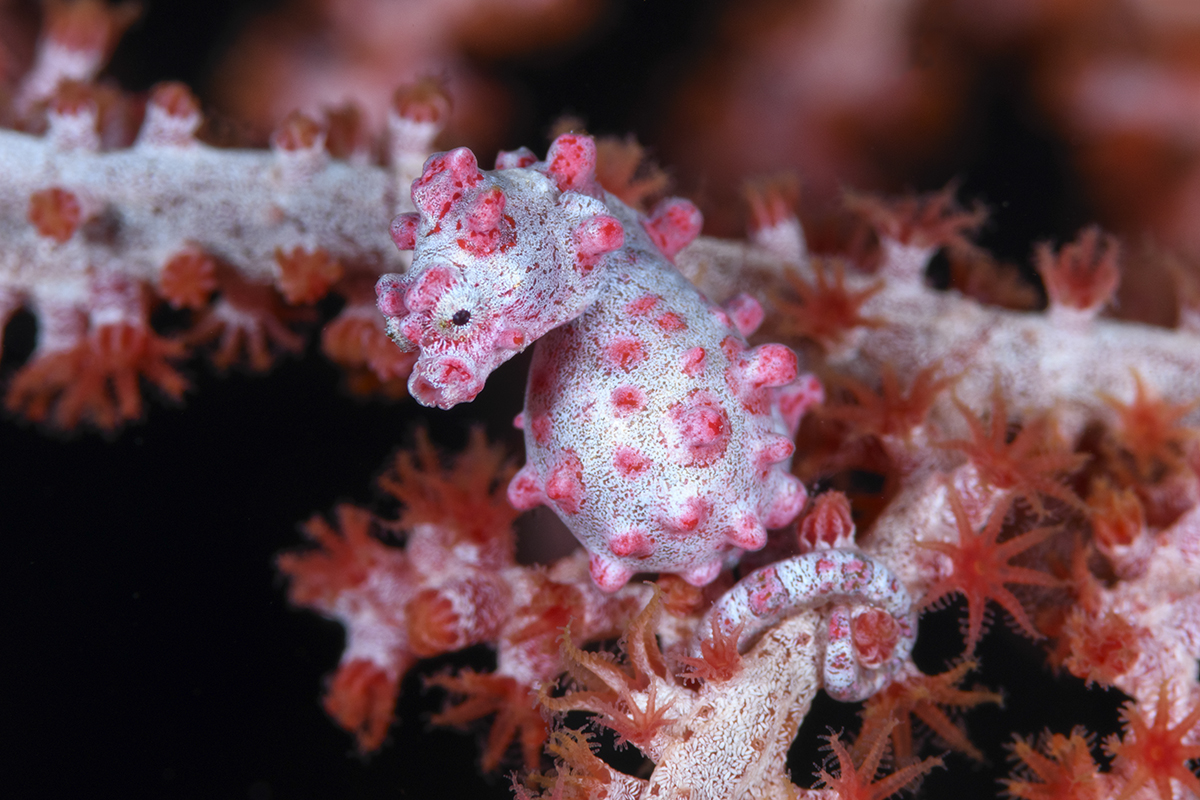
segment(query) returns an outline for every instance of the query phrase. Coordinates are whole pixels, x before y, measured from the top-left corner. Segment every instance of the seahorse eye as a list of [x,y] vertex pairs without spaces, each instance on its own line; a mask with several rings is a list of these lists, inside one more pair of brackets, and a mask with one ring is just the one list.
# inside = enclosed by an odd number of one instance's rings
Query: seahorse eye
[[452,323],[458,326],[463,326],[468,324],[471,319],[471,315],[469,311],[465,309],[460,309],[453,314],[451,318]]

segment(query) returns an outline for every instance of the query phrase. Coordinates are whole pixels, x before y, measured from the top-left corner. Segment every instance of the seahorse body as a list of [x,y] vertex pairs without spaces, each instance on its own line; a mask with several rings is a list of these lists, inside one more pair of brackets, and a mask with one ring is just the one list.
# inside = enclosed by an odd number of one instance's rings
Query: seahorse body
[[809,375],[797,380],[797,356],[783,345],[748,346],[745,339],[762,317],[756,302],[743,297],[727,311],[710,303],[668,260],[699,232],[699,214],[687,201],[669,200],[645,219],[594,183],[594,144],[588,137],[568,135],[555,140],[545,162],[534,164],[527,151],[500,156],[504,169],[482,174],[466,149],[433,157],[413,189],[420,217],[399,217],[392,230],[399,246],[415,246],[413,271],[380,279],[380,304],[400,344],[421,349],[410,387],[418,401],[445,407],[475,397],[491,370],[538,337],[522,417],[528,461],[509,486],[509,499],[520,509],[549,504],[591,554],[591,572],[599,587],[615,591],[637,571],[673,572],[698,585],[709,581],[742,550],[763,547],[767,529],[789,524],[807,499],[803,485],[787,472],[800,413],[820,397],[820,385]]

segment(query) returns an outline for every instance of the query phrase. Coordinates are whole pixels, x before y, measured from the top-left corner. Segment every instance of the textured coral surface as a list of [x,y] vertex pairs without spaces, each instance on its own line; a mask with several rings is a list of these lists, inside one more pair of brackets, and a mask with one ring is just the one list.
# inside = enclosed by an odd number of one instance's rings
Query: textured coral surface
[[[652,137],[680,185],[731,234],[740,210],[725,197],[748,169],[800,168],[800,183],[772,176],[748,185],[749,240],[667,235],[651,222],[641,251],[675,259],[671,280],[622,295],[584,346],[555,330],[544,353],[494,360],[449,411],[399,399],[415,359],[389,342],[371,290],[378,275],[408,263],[387,240],[387,226],[449,113],[480,113],[467,93],[448,100],[436,78],[396,75],[410,88],[360,115],[350,107],[262,110],[260,149],[220,150],[255,137],[212,111],[200,64],[221,61],[222,47],[179,32],[201,5],[147,3],[141,23],[125,3],[0,1],[0,373],[8,417],[0,425],[0,527],[5,598],[13,797],[107,792],[149,797],[498,796],[884,797],[915,782],[922,797],[1182,798],[1197,795],[1200,610],[1200,300],[1188,245],[1195,132],[1189,120],[1195,15],[1186,2],[895,3],[891,17],[865,16],[863,2],[605,5],[587,37],[561,46],[586,20],[539,28],[526,16],[493,23],[491,3],[446,5],[421,54],[508,85],[524,128],[504,142],[545,152],[550,119],[567,110],[587,117],[560,127]],[[586,414],[588,392],[626,411],[658,372],[615,394],[610,380],[658,362],[625,338],[679,334],[674,300],[697,284],[721,326],[792,347],[826,390],[797,433],[792,470],[813,498],[795,525],[768,534],[748,524],[739,543],[755,546],[689,585],[674,560],[607,584],[549,510],[517,514],[504,489],[521,464],[545,461],[535,485],[545,498],[571,505],[573,464],[537,451],[538,367],[581,388],[554,423],[614,470],[641,480],[644,454]],[[350,64],[384,4],[291,2],[266,23],[290,49],[330,9],[346,12],[304,65]],[[653,219],[665,183],[628,140],[599,144],[598,180],[630,208],[575,202],[628,228]],[[518,191],[472,205],[465,249],[502,252],[529,205]],[[665,451],[701,422],[737,452],[792,453],[763,441],[725,441],[716,400],[685,416],[659,407]],[[698,487],[677,469],[654,477],[669,488],[751,504],[768,480]],[[575,245],[570,268],[612,252],[604,226],[559,231]],[[646,542],[626,527],[591,545],[636,560]],[[664,495],[616,495],[614,518]],[[246,4],[221,33],[230,42],[260,4]],[[956,173],[963,183],[933,194],[886,195],[904,186],[935,189]],[[465,303],[423,309],[451,327]],[[669,101],[706,86],[704,109]],[[864,191],[840,201],[828,188],[848,181]]]

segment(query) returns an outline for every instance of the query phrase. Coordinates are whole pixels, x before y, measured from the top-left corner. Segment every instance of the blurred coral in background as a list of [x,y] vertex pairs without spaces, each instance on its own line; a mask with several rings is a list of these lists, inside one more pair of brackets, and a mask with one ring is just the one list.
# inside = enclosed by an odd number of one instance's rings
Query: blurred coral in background
[[[818,696],[786,758],[794,782],[854,795],[921,780],[919,797],[1183,797],[1196,792],[1196,663],[1200,392],[1200,4],[1187,0],[128,0],[0,0],[0,391],[0,523],[10,656],[13,797],[115,789],[146,797],[485,796],[531,796],[570,797],[603,784],[635,796],[650,767],[626,741],[659,760],[699,697],[735,697],[745,663],[779,665],[700,614],[750,571],[820,548],[859,546],[903,581],[922,617],[913,660],[862,708]],[[717,303],[746,291],[763,304],[765,335],[793,347],[827,392],[800,429],[793,470],[817,500],[789,530],[702,589],[668,573],[609,595],[594,587],[580,551],[545,508],[519,517],[502,496],[522,450],[515,431],[528,355],[500,367],[474,402],[434,412],[406,397],[414,356],[393,346],[375,307],[374,280],[408,265],[386,233],[429,153],[467,144],[486,168],[500,149],[542,152],[555,132],[598,134],[598,182],[641,213],[669,192],[688,196],[705,214],[704,236],[674,263]],[[861,647],[887,649],[895,633],[855,629]],[[295,612],[286,599],[347,626]],[[566,667],[574,690],[551,687]]]
[[212,78],[213,101],[223,112],[261,132],[269,131],[288,113],[296,109],[309,113],[351,101],[364,110],[369,125],[383,122],[379,115],[398,82],[424,75],[438,76],[456,102],[448,124],[448,138],[456,143],[487,149],[499,147],[513,115],[511,88],[482,69],[478,62],[515,57],[561,46],[581,37],[604,9],[598,0],[303,0],[291,0],[250,20],[224,55]]

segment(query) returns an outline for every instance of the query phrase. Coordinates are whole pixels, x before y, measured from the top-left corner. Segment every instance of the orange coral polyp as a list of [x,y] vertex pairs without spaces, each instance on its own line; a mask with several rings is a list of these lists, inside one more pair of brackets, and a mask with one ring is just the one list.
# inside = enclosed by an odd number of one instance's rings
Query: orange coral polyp
[[160,274],[158,288],[160,294],[175,308],[199,309],[206,306],[210,296],[217,287],[216,266],[214,259],[197,248],[188,248],[173,256],[163,268]]
[[337,526],[316,515],[301,527],[305,535],[317,545],[318,549],[280,554],[277,560],[278,570],[291,579],[288,598],[297,606],[324,602],[330,605],[343,590],[362,584],[390,550],[371,533],[376,519],[367,509],[341,503],[335,510]]
[[123,33],[141,14],[140,4],[133,2],[111,5],[101,0],[78,0],[72,3],[61,0],[50,0],[47,4],[46,34],[55,44],[68,50],[94,52],[97,58],[105,57]]
[[277,248],[275,257],[279,270],[276,284],[286,300],[292,304],[312,304],[324,297],[330,289],[343,275],[343,269],[339,262],[321,247],[310,251],[298,247],[286,252]]
[[76,195],[65,189],[58,187],[52,187],[31,194],[28,207],[27,218],[41,236],[62,244],[70,240],[81,224],[83,215],[81,202]]
[[966,636],[966,653],[972,653],[983,634],[985,608],[990,600],[1001,605],[1020,629],[1030,638],[1037,639],[1042,636],[1034,627],[1020,601],[1005,586],[1010,583],[1054,587],[1061,583],[1049,574],[1028,568],[1010,565],[1010,559],[1057,533],[1059,528],[1048,527],[1031,530],[1003,541],[998,541],[1005,518],[1012,505],[1012,496],[1008,496],[993,510],[984,528],[976,532],[956,490],[951,486],[948,490],[948,499],[956,521],[958,537],[958,543],[930,541],[917,542],[919,546],[939,553],[948,558],[951,566],[949,573],[933,581],[918,605],[926,609],[943,598],[957,594],[963,595],[967,602],[968,612]]
[[1087,455],[1069,452],[1059,436],[1050,417],[1042,416],[1026,421],[1013,439],[1009,442],[1007,404],[998,385],[993,392],[990,419],[988,425],[955,397],[954,404],[969,427],[971,439],[940,442],[940,447],[961,450],[975,467],[986,484],[996,489],[1023,497],[1029,501],[1040,515],[1044,510],[1040,494],[1052,497],[1080,510],[1085,510],[1084,504],[1060,477],[1077,471],[1087,460]]
[[833,791],[839,800],[882,800],[897,793],[936,767],[943,766],[942,759],[935,757],[905,766],[875,781],[886,747],[891,726],[886,725],[886,729],[876,732],[869,742],[861,742],[865,734],[860,739],[860,743],[866,744],[866,752],[861,762],[856,766],[850,753],[842,743],[838,733],[833,733],[826,737],[829,747],[838,763],[839,773],[835,777],[822,768],[816,773],[820,787]]
[[679,657],[679,662],[690,670],[680,676],[686,679],[698,678],[705,681],[727,681],[734,677],[741,669],[742,657],[738,650],[738,641],[744,624],[739,624],[728,631],[718,624],[716,615],[712,619],[711,638],[699,642],[700,657]]
[[443,470],[438,453],[423,430],[417,430],[415,453],[405,451],[398,454],[393,469],[380,480],[380,487],[405,504],[397,525],[406,529],[429,523],[440,525],[465,542],[489,545],[482,555],[489,556],[495,547],[495,556],[508,558],[516,544],[510,526],[519,513],[507,502],[505,486],[515,469],[507,460],[503,448],[488,444],[482,428],[472,428],[467,448],[454,460],[452,468]]
[[381,386],[386,393],[402,396],[407,390],[404,384],[411,372],[417,354],[403,351],[391,342],[381,324],[371,317],[356,312],[349,306],[339,316],[325,325],[321,334],[322,352],[331,360],[348,370],[368,370],[375,377],[377,386]]
[[176,81],[167,81],[158,84],[152,88],[147,104],[156,106],[168,115],[180,119],[189,119],[200,114],[200,108],[199,101],[186,84]]
[[443,123],[448,117],[451,110],[451,103],[445,87],[441,81],[435,78],[425,77],[412,84],[400,87],[394,93],[392,99],[392,109],[400,118],[419,123]]
[[140,383],[142,378],[172,400],[180,400],[189,384],[170,362],[184,357],[187,351],[181,342],[159,336],[147,327],[136,323],[115,323],[97,328],[72,348],[37,355],[20,369],[10,383],[6,399],[7,408],[35,422],[49,421],[60,430],[71,430],[85,421],[102,430],[112,430],[121,424],[141,417],[143,404]]
[[882,368],[878,393],[862,382],[848,375],[839,376],[832,381],[846,390],[854,400],[853,404],[828,405],[820,410],[821,415],[851,423],[859,433],[880,437],[894,437],[909,442],[915,429],[923,425],[930,410],[941,393],[961,377],[943,374],[941,364],[933,364],[918,371],[905,391],[901,389],[900,380],[893,367],[886,365]]
[[[539,796],[556,800],[586,800],[607,797],[612,780],[612,769],[594,754],[586,734],[568,729],[553,732],[546,746],[547,751],[558,759],[558,766],[548,774],[533,773],[525,778],[526,787],[546,789],[548,793]],[[535,800],[528,790],[514,783],[518,800]]]
[[1094,682],[1111,687],[1135,665],[1142,651],[1142,643],[1148,632],[1131,624],[1123,617],[1110,611],[1098,619],[1092,617],[1080,607],[1075,607],[1068,616],[1062,633],[1069,652],[1062,665],[1074,675],[1085,680],[1089,686]]
[[1011,746],[1013,758],[1028,772],[1037,778],[1037,782],[1021,778],[1003,780],[1009,795],[1026,800],[1101,800],[1103,788],[1098,767],[1092,755],[1089,738],[1081,727],[1072,730],[1069,737],[1058,734],[1045,734],[1036,748],[1030,741],[1017,737]]
[[270,285],[246,282],[236,272],[218,267],[216,277],[220,295],[216,302],[202,311],[195,324],[184,337],[189,344],[217,342],[210,359],[220,370],[241,364],[256,372],[265,371],[271,367],[278,353],[298,353],[304,348],[304,338],[288,326],[311,319],[311,309],[290,308]]
[[988,216],[987,209],[978,204],[970,211],[962,209],[955,200],[957,185],[952,183],[938,191],[920,195],[912,194],[891,198],[848,192],[845,196],[845,203],[848,209],[866,219],[875,229],[881,238],[885,237],[902,244],[920,247],[944,247],[959,248],[971,246],[965,235],[979,229]]
[[1165,469],[1187,469],[1186,448],[1195,446],[1200,439],[1200,429],[1185,426],[1180,423],[1200,405],[1200,400],[1184,403],[1172,403],[1165,400],[1152,388],[1147,386],[1139,373],[1134,369],[1135,395],[1129,403],[1125,403],[1106,393],[1101,393],[1101,398],[1116,414],[1115,437],[1119,446],[1133,461],[1137,479],[1150,480],[1160,476],[1155,473]]
[[409,603],[407,607],[409,646],[417,656],[424,658],[447,652],[461,647],[461,634],[458,615],[454,610],[451,601],[435,589],[427,589],[418,593]]
[[874,328],[880,325],[879,321],[862,315],[859,310],[872,297],[884,289],[884,281],[878,281],[861,290],[851,290],[846,287],[844,266],[842,261],[813,260],[814,280],[810,282],[793,271],[788,271],[785,275],[799,302],[783,300],[775,302],[784,316],[783,326],[796,334],[813,340],[828,349],[834,349],[842,343],[847,334],[858,328]]
[[1105,481],[1088,499],[1088,506],[1094,536],[1099,544],[1107,548],[1132,545],[1145,531],[1145,513],[1144,508],[1136,493],[1130,489],[1117,489]]
[[596,138],[596,179],[605,190],[611,193],[633,208],[645,211],[653,200],[665,194],[671,181],[662,169],[650,160],[644,148],[631,136],[623,138],[607,136]]
[[[976,667],[976,661],[966,660],[944,672],[934,675],[926,675],[913,669],[867,701],[862,713],[863,726],[859,741],[870,741],[883,729],[890,731],[894,756],[898,763],[907,763],[914,758],[912,717],[918,718],[948,747],[978,761],[984,761],[983,753],[971,743],[966,731],[945,712],[942,707],[964,709],[987,703],[1003,705],[1001,694],[976,688],[963,690],[958,684]],[[857,755],[860,747],[857,742],[854,748]]]
[[1115,800],[1127,800],[1144,787],[1154,785],[1161,800],[1173,800],[1172,780],[1193,794],[1200,795],[1200,780],[1188,766],[1188,762],[1200,757],[1200,744],[1185,743],[1185,739],[1192,741],[1190,734],[1200,721],[1200,703],[1193,702],[1189,711],[1175,726],[1171,726],[1172,700],[1170,686],[1164,683],[1160,688],[1152,723],[1132,701],[1122,708],[1121,715],[1125,734],[1119,739],[1115,734],[1104,741],[1105,749],[1115,760],[1115,769],[1127,773],[1126,784]]
[[273,134],[271,139],[273,146],[281,150],[291,152],[311,150],[323,144],[323,133],[320,124],[305,115],[298,112],[292,112],[283,121]]
[[434,724],[462,727],[486,716],[495,715],[482,758],[482,768],[489,772],[497,769],[513,742],[519,745],[525,769],[532,770],[538,765],[543,747],[549,732],[547,723],[531,700],[528,687],[507,676],[479,673],[469,670],[464,670],[457,675],[436,675],[427,679],[428,685],[437,686],[463,698],[461,702],[451,704],[444,710],[430,718]]
[[1035,263],[1047,291],[1051,304],[1073,309],[1098,311],[1114,297],[1120,278],[1118,263],[1120,249],[1117,239],[1110,234],[1102,234],[1098,226],[1090,226],[1082,231],[1074,242],[1064,245],[1056,251],[1048,244],[1043,243],[1035,249]]
[[341,665],[330,682],[323,703],[326,712],[342,727],[355,735],[360,752],[376,751],[382,745],[394,717],[393,711],[399,691],[398,676],[390,676],[379,666],[367,660],[355,659]]
[[749,229],[753,231],[772,228],[789,220],[795,220],[797,215],[795,210],[799,200],[799,181],[793,174],[783,174],[758,180],[748,181],[743,188],[743,196],[750,210]]
[[[660,705],[657,694],[657,683],[651,676],[665,674],[665,663],[654,637],[653,625],[662,608],[662,592],[655,587],[655,594],[642,612],[631,622],[625,640],[625,648],[632,670],[623,669],[602,653],[591,653],[580,650],[572,644],[569,629],[564,630],[561,645],[562,658],[571,674],[587,685],[596,687],[570,693],[560,698],[552,698],[543,691],[538,695],[542,705],[554,712],[587,711],[597,714],[597,722],[614,731],[621,742],[631,742],[644,752],[659,731],[675,720],[671,712],[673,700]],[[633,693],[647,690],[641,706]]]

